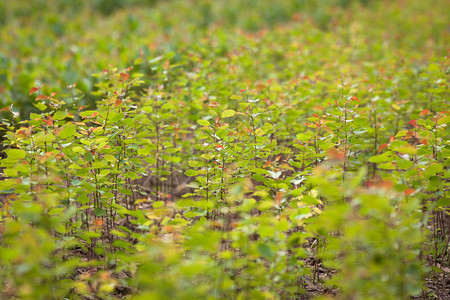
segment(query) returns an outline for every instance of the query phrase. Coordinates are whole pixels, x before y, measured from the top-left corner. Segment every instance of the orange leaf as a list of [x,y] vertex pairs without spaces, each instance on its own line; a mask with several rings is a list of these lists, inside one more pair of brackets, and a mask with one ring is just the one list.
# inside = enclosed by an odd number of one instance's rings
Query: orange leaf
[[353,101],[355,101],[360,102],[360,101],[356,96],[352,96],[351,99]]
[[163,66],[163,67],[166,71],[168,69],[170,64],[169,60],[166,60]]
[[276,195],[275,200],[274,198],[274,202],[277,204],[280,204],[282,200],[285,193],[286,192],[278,192]]
[[412,120],[407,123],[416,128],[418,127],[417,123],[415,119]]
[[327,153],[328,159],[335,160],[345,160],[345,151],[339,150],[332,148],[330,148]]
[[378,151],[379,152],[381,152],[384,148],[388,147],[388,144],[383,144],[379,146]]
[[49,97],[45,95],[40,95],[36,96],[35,100],[37,101],[44,100],[48,99]]
[[48,126],[52,126],[53,125],[53,121],[51,117],[52,116],[48,116],[48,118],[43,120]]
[[53,97],[59,92],[52,92],[51,95],[51,97]]
[[263,84],[259,84],[255,86],[256,90],[260,91],[266,88],[267,87]]
[[424,116],[430,113],[431,112],[427,109],[424,109],[424,111],[423,109],[419,115],[420,116]]
[[120,75],[123,81],[127,81],[129,78],[129,74],[127,73],[120,73]]
[[116,108],[122,104],[122,100],[118,99],[116,99],[115,104],[115,106]]
[[94,219],[94,224],[98,226],[102,226],[103,224],[103,220],[101,219]]
[[408,188],[404,190],[404,195],[407,196],[415,192],[416,191],[412,188]]
[[30,89],[29,95],[31,95],[35,92],[39,90],[39,88],[33,87]]

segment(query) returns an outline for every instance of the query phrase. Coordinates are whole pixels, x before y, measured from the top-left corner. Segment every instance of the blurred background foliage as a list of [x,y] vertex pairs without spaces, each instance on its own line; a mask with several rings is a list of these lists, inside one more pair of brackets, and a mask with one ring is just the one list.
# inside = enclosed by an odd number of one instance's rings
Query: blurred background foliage
[[[21,1],[1,1],[0,7],[0,103],[4,107],[14,104],[14,110],[27,119],[30,112],[38,112],[32,104],[33,97],[27,94],[31,87],[46,84],[44,91],[55,91],[64,92],[63,87],[76,83],[84,104],[95,105],[96,98],[92,93],[96,79],[90,75],[112,65],[123,68],[148,60],[160,54],[179,51],[181,44],[195,46],[193,42],[212,35],[221,35],[228,45],[233,45],[232,41],[237,30],[257,32],[265,28],[281,27],[285,24],[301,24],[298,35],[311,31],[313,27],[334,34],[345,36],[356,30],[360,31],[373,47],[386,47],[397,52],[399,46],[411,56],[416,52],[418,57],[430,50],[440,56],[445,55],[449,31],[446,11],[450,10],[449,1],[397,1],[363,0],[285,0],[281,1],[255,0],[240,1],[236,0],[221,1],[199,0],[176,1],[138,0],[95,0],[91,1],[73,0],[48,1],[44,0],[25,0]],[[144,63],[139,71],[147,75],[151,70]]]
[[[328,209],[311,228],[311,236],[330,234],[329,251],[315,254],[331,267],[346,270],[336,277],[345,298],[366,299],[365,295],[355,296],[354,290],[367,289],[373,299],[387,299],[362,284],[380,282],[377,292],[408,297],[420,293],[422,269],[416,261],[422,236],[417,234],[422,201],[436,202],[439,209],[447,205],[448,197],[440,202],[448,177],[434,176],[444,170],[444,166],[431,167],[422,182],[414,174],[438,158],[431,153],[437,148],[447,158],[448,117],[438,116],[438,112],[447,111],[448,54],[450,1],[444,0],[429,1],[335,0],[247,0],[200,0],[194,1],[118,0],[68,1],[23,0],[0,2],[0,100],[3,107],[12,106],[18,119],[31,117],[30,123],[40,136],[38,147],[30,146],[26,128],[10,128],[9,140],[19,139],[24,150],[9,149],[9,158],[2,165],[8,167],[1,191],[27,189],[31,180],[25,165],[38,175],[50,166],[66,175],[74,195],[85,195],[72,201],[92,216],[101,217],[104,212],[91,204],[92,189],[110,199],[109,180],[104,187],[91,186],[98,169],[111,170],[99,154],[97,167],[86,168],[86,162],[95,159],[84,149],[86,132],[65,121],[68,111],[44,107],[41,112],[34,106],[37,93],[48,95],[53,92],[87,122],[98,114],[79,106],[97,106],[101,116],[109,113],[109,97],[122,90],[125,73],[138,83],[130,88],[131,99],[141,97],[146,115],[142,113],[140,127],[131,127],[130,120],[136,120],[136,108],[131,106],[126,119],[116,114],[108,139],[117,157],[122,157],[122,141],[131,152],[137,149],[150,156],[138,166],[152,165],[151,172],[157,176],[171,174],[178,175],[202,166],[209,170],[199,151],[213,151],[193,147],[204,143],[205,133],[197,125],[212,123],[214,109],[242,109],[229,97],[250,86],[263,98],[273,99],[275,106],[261,100],[259,132],[270,140],[269,126],[280,143],[274,149],[287,156],[297,152],[293,166],[303,166],[306,152],[307,169],[299,173],[299,185],[308,176],[308,189],[316,186],[321,196],[333,202],[342,199],[333,181],[342,175],[331,167],[312,172],[312,167],[335,145],[347,144],[347,132],[352,132],[350,151],[355,154],[350,171],[362,170],[371,156],[383,151],[392,136],[404,137],[413,117],[433,129],[434,141],[420,146],[420,162],[409,171],[411,163],[399,156],[375,156],[375,163],[389,161],[382,176],[396,183],[395,193],[375,197],[370,189],[361,188],[363,175],[355,176],[353,187],[342,186],[353,202]],[[287,224],[293,228],[297,223],[284,220],[307,217],[301,207],[277,211],[258,206],[263,215],[253,216],[246,200],[235,210],[242,215],[229,237],[237,254],[222,250],[221,265],[215,259],[219,239],[214,222],[187,223],[201,215],[193,204],[183,204],[176,210],[186,211],[184,218],[163,206],[151,209],[165,220],[162,241],[144,232],[117,231],[116,247],[103,261],[84,261],[86,254],[102,256],[103,242],[96,249],[91,241],[101,236],[98,227],[82,228],[80,222],[67,221],[77,212],[64,208],[59,193],[45,193],[43,198],[37,190],[21,193],[3,206],[2,217],[9,220],[0,232],[6,238],[0,260],[7,265],[0,274],[5,295],[34,299],[74,293],[82,297],[95,293],[101,298],[142,292],[141,299],[192,299],[199,295],[219,298],[228,293],[259,292],[260,299],[270,299],[265,285],[269,285],[274,299],[291,281],[293,295],[300,290],[295,277],[305,271],[297,259],[274,261],[304,242],[305,236],[285,235]],[[60,159],[41,157],[41,153],[50,153],[46,138],[52,139],[55,126],[64,129],[65,163],[74,169],[64,169]],[[317,147],[310,142],[319,114],[327,115],[331,130]],[[230,149],[230,157],[252,157],[262,165],[266,150],[257,151],[248,140],[243,142],[248,152]],[[251,177],[268,185],[271,191],[282,191],[278,171]],[[160,173],[156,163],[160,156],[159,135],[154,129],[164,124],[162,159],[171,163]],[[234,199],[244,199],[249,187],[245,183],[227,188]],[[349,245],[355,245],[365,252],[350,252],[333,266],[334,258]],[[249,120],[242,111],[233,130],[243,133]],[[253,236],[256,230],[276,237],[268,246]],[[126,176],[136,161],[119,165],[117,172]],[[433,256],[444,257],[447,238],[433,239],[444,245]],[[361,106],[347,110],[347,102],[353,103],[353,94],[362,100]],[[393,208],[399,198],[408,204],[396,215]],[[311,190],[290,190],[292,197],[308,196]],[[269,108],[273,123],[266,128],[265,103]],[[420,194],[410,201],[407,186],[413,186]],[[394,158],[409,172],[391,169]],[[337,228],[346,234],[342,240],[332,237]],[[409,287],[392,292],[385,289],[386,281],[393,287]],[[149,85],[156,93],[153,98],[143,92]],[[364,267],[353,273],[355,260],[361,261]],[[142,242],[133,250],[130,241],[136,237]],[[65,187],[44,182],[47,190]],[[272,262],[269,269],[262,268],[261,259]],[[432,123],[423,120],[428,114],[437,116]],[[443,119],[439,131],[435,130],[437,117]],[[161,104],[164,122],[160,124],[158,109]],[[352,205],[362,208],[361,216],[354,213]],[[136,217],[144,210],[127,210]],[[147,225],[147,218],[138,218],[139,225]],[[31,94],[29,89],[42,86],[39,92]],[[178,135],[172,124],[178,124],[182,134]],[[44,179],[53,182],[55,177],[51,173]],[[274,202],[267,193],[265,204]],[[298,247],[298,257],[304,257],[302,248]],[[349,98],[341,111],[344,95]],[[272,224],[280,224],[276,235]],[[125,219],[122,208],[114,207]],[[103,264],[98,273],[91,270]],[[385,224],[395,224],[395,231]],[[30,162],[21,163],[25,155]],[[161,257],[163,263],[153,263]]]

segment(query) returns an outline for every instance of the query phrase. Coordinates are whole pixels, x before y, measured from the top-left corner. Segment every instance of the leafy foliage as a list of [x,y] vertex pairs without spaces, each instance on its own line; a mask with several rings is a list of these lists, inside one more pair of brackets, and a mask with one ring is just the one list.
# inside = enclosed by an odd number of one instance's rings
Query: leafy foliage
[[[1,190],[0,251],[0,283],[3,298],[110,298],[129,297],[135,299],[297,299],[320,285],[322,293],[312,292],[316,297],[344,299],[403,299],[427,293],[424,278],[449,267],[448,190],[449,141],[448,84],[450,62],[445,49],[446,1],[437,1],[431,9],[422,1],[412,1],[406,9],[403,2],[333,1],[325,5],[319,0],[305,3],[301,1],[284,1],[275,9],[270,1],[249,1],[242,6],[238,1],[197,1],[191,19],[181,13],[189,9],[190,1],[151,2],[148,9],[133,8],[141,1],[115,1],[127,9],[105,6],[105,0],[83,5],[56,15],[50,6],[41,33],[28,26],[20,27],[27,9],[46,4],[36,1],[30,7],[0,6],[6,18],[0,32],[7,42],[0,47],[2,91],[5,107]],[[241,12],[247,4],[254,8],[255,15]],[[61,36],[71,50],[54,43]],[[387,15],[393,23],[379,25]],[[62,25],[70,16],[74,25]],[[63,1],[59,5],[71,7],[74,3]],[[94,29],[86,31],[89,19]],[[108,66],[111,61],[120,67]]]

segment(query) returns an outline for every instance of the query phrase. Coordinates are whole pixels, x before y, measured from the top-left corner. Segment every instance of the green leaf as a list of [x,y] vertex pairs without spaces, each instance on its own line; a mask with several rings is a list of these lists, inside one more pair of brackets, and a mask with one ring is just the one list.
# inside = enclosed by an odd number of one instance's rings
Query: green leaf
[[65,139],[69,137],[74,135],[76,132],[76,126],[72,124],[68,123],[69,124],[65,124],[61,131],[60,130],[59,136],[61,139]]
[[438,200],[436,204],[439,207],[446,207],[450,206],[450,198],[442,198]]
[[202,164],[200,162],[191,160],[189,161],[188,162],[189,166],[194,168],[198,167],[202,167]]
[[450,123],[450,115],[446,115],[448,116],[445,116],[439,119],[437,123],[440,125],[446,124]]
[[241,100],[244,98],[242,96],[238,95],[234,95],[230,96],[230,99],[235,100]]
[[36,138],[35,143],[38,144],[49,143],[55,140],[55,136],[51,133],[47,133],[47,134],[40,135]]
[[196,176],[200,173],[199,172],[195,170],[189,169],[190,170],[186,170],[185,173],[186,176]]
[[260,242],[257,246],[257,249],[260,255],[262,256],[270,259],[275,257],[275,253],[274,252],[270,247],[265,244],[261,243]]
[[94,213],[97,217],[101,217],[106,215],[106,212],[101,208],[96,207],[95,209],[94,207]]
[[199,119],[201,120],[197,120],[197,123],[202,126],[209,126],[210,124],[207,120]]
[[93,114],[97,112],[93,110],[86,110],[88,111],[84,111],[80,113],[80,116],[83,117],[89,117],[93,115]]
[[86,161],[88,162],[93,161],[93,156],[91,152],[90,151],[86,151],[84,154],[84,156],[83,156]]
[[226,118],[231,117],[235,115],[235,111],[231,109],[226,109],[228,110],[224,110],[221,115],[221,118]]
[[108,154],[106,155],[104,155],[104,159],[109,162],[114,162],[118,160],[116,159],[115,156]]
[[85,149],[83,147],[79,146],[76,146],[72,148],[72,151],[76,153],[81,153],[81,154],[85,152]]
[[434,163],[434,164],[429,165],[426,169],[424,173],[425,176],[428,177],[432,176],[443,171],[443,165],[438,163]]
[[115,123],[123,119],[124,119],[125,115],[124,113],[112,113],[110,117],[109,122],[114,123]]
[[267,181],[266,180],[265,177],[259,174],[253,174],[253,178],[258,181],[263,182]]
[[7,149],[3,151],[8,155],[6,156],[10,159],[16,160],[25,158],[26,154],[27,153],[23,150],[19,149]]
[[63,111],[58,111],[52,116],[53,120],[61,120],[67,117],[68,117],[68,116],[67,112]]
[[113,244],[116,247],[124,249],[128,249],[133,246],[132,245],[132,244],[128,242],[121,240],[118,239],[114,241]]
[[385,163],[378,165],[378,168],[383,169],[389,170],[393,170],[397,168],[395,166],[392,162],[389,162]]
[[42,103],[39,102],[37,103],[32,104],[40,110],[41,111],[45,111],[43,110],[47,109],[47,106]]
[[313,134],[312,132],[307,132],[303,133],[297,134],[296,138],[301,141],[308,141],[312,138]]
[[96,161],[98,162],[94,162],[92,165],[93,168],[102,168],[106,166],[108,164],[104,161]]
[[375,156],[371,157],[369,160],[369,162],[375,163],[379,163],[390,162],[394,160],[393,155],[392,157],[393,152],[391,151],[389,151],[382,154]]
[[414,146],[410,145],[402,145],[404,146],[400,146],[388,147],[392,150],[400,153],[414,155],[417,153],[417,149]]
[[432,63],[430,65],[429,63],[428,70],[430,73],[434,73],[435,74],[440,72],[440,68],[439,65]]

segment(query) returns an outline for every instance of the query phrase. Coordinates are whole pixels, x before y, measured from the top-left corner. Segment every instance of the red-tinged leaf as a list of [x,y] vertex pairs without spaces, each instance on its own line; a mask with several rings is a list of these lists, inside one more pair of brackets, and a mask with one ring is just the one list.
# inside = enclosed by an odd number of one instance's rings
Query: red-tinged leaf
[[59,92],[53,92],[49,95],[52,97],[53,97]]
[[383,188],[387,190],[388,190],[392,189],[393,186],[393,182],[389,180],[382,180],[378,182],[377,181],[376,187]]
[[127,81],[129,78],[129,74],[127,73],[120,73],[120,75],[123,81]]
[[414,118],[413,120],[409,121],[408,124],[414,127],[418,127],[417,122]]
[[52,126],[53,125],[53,121],[51,117],[52,116],[48,116],[48,118],[43,120],[48,126]]
[[269,79],[267,83],[269,85],[271,85],[273,79]]
[[102,226],[103,224],[103,220],[101,219],[94,219],[94,224],[97,226]]
[[378,152],[382,152],[383,149],[388,147],[390,145],[386,144],[383,144],[379,146],[378,151]]
[[45,95],[40,95],[36,96],[35,100],[37,101],[44,100],[48,99],[49,97]]
[[216,144],[215,147],[217,149],[224,149],[224,146],[220,144]]
[[265,168],[272,164],[272,162],[271,161],[267,161],[264,165],[264,169]]
[[166,60],[163,66],[164,70],[167,70],[168,69],[170,64],[169,60]]
[[122,100],[118,99],[116,99],[115,104],[116,109],[118,106],[119,106],[123,103]]
[[245,92],[247,90],[245,89],[241,89],[240,92],[241,93]]
[[41,88],[32,87],[30,90],[29,95],[31,95],[35,92],[39,90]]
[[0,109],[0,111],[10,111],[12,110],[8,107],[7,107]]
[[351,99],[353,101],[360,102],[360,101],[356,96],[352,96]]
[[332,148],[330,148],[327,153],[328,159],[333,160],[337,160],[341,161],[345,160],[346,155],[344,151]]
[[420,139],[420,144],[427,145],[428,143],[426,139],[422,139],[421,141]]
[[408,188],[404,190],[404,195],[407,196],[413,194],[415,191],[416,190],[412,188]]
[[261,91],[265,89],[267,87],[265,85],[260,83],[261,84],[256,85],[256,90]]
[[423,109],[419,115],[420,116],[424,116],[429,114],[431,112],[427,109],[424,109],[424,111]]
[[278,192],[276,195],[275,200],[274,198],[274,202],[277,204],[280,204],[282,200],[285,193],[286,192]]
[[29,129],[21,129],[16,132],[16,137],[19,138],[24,138],[29,137],[30,133],[28,130]]

